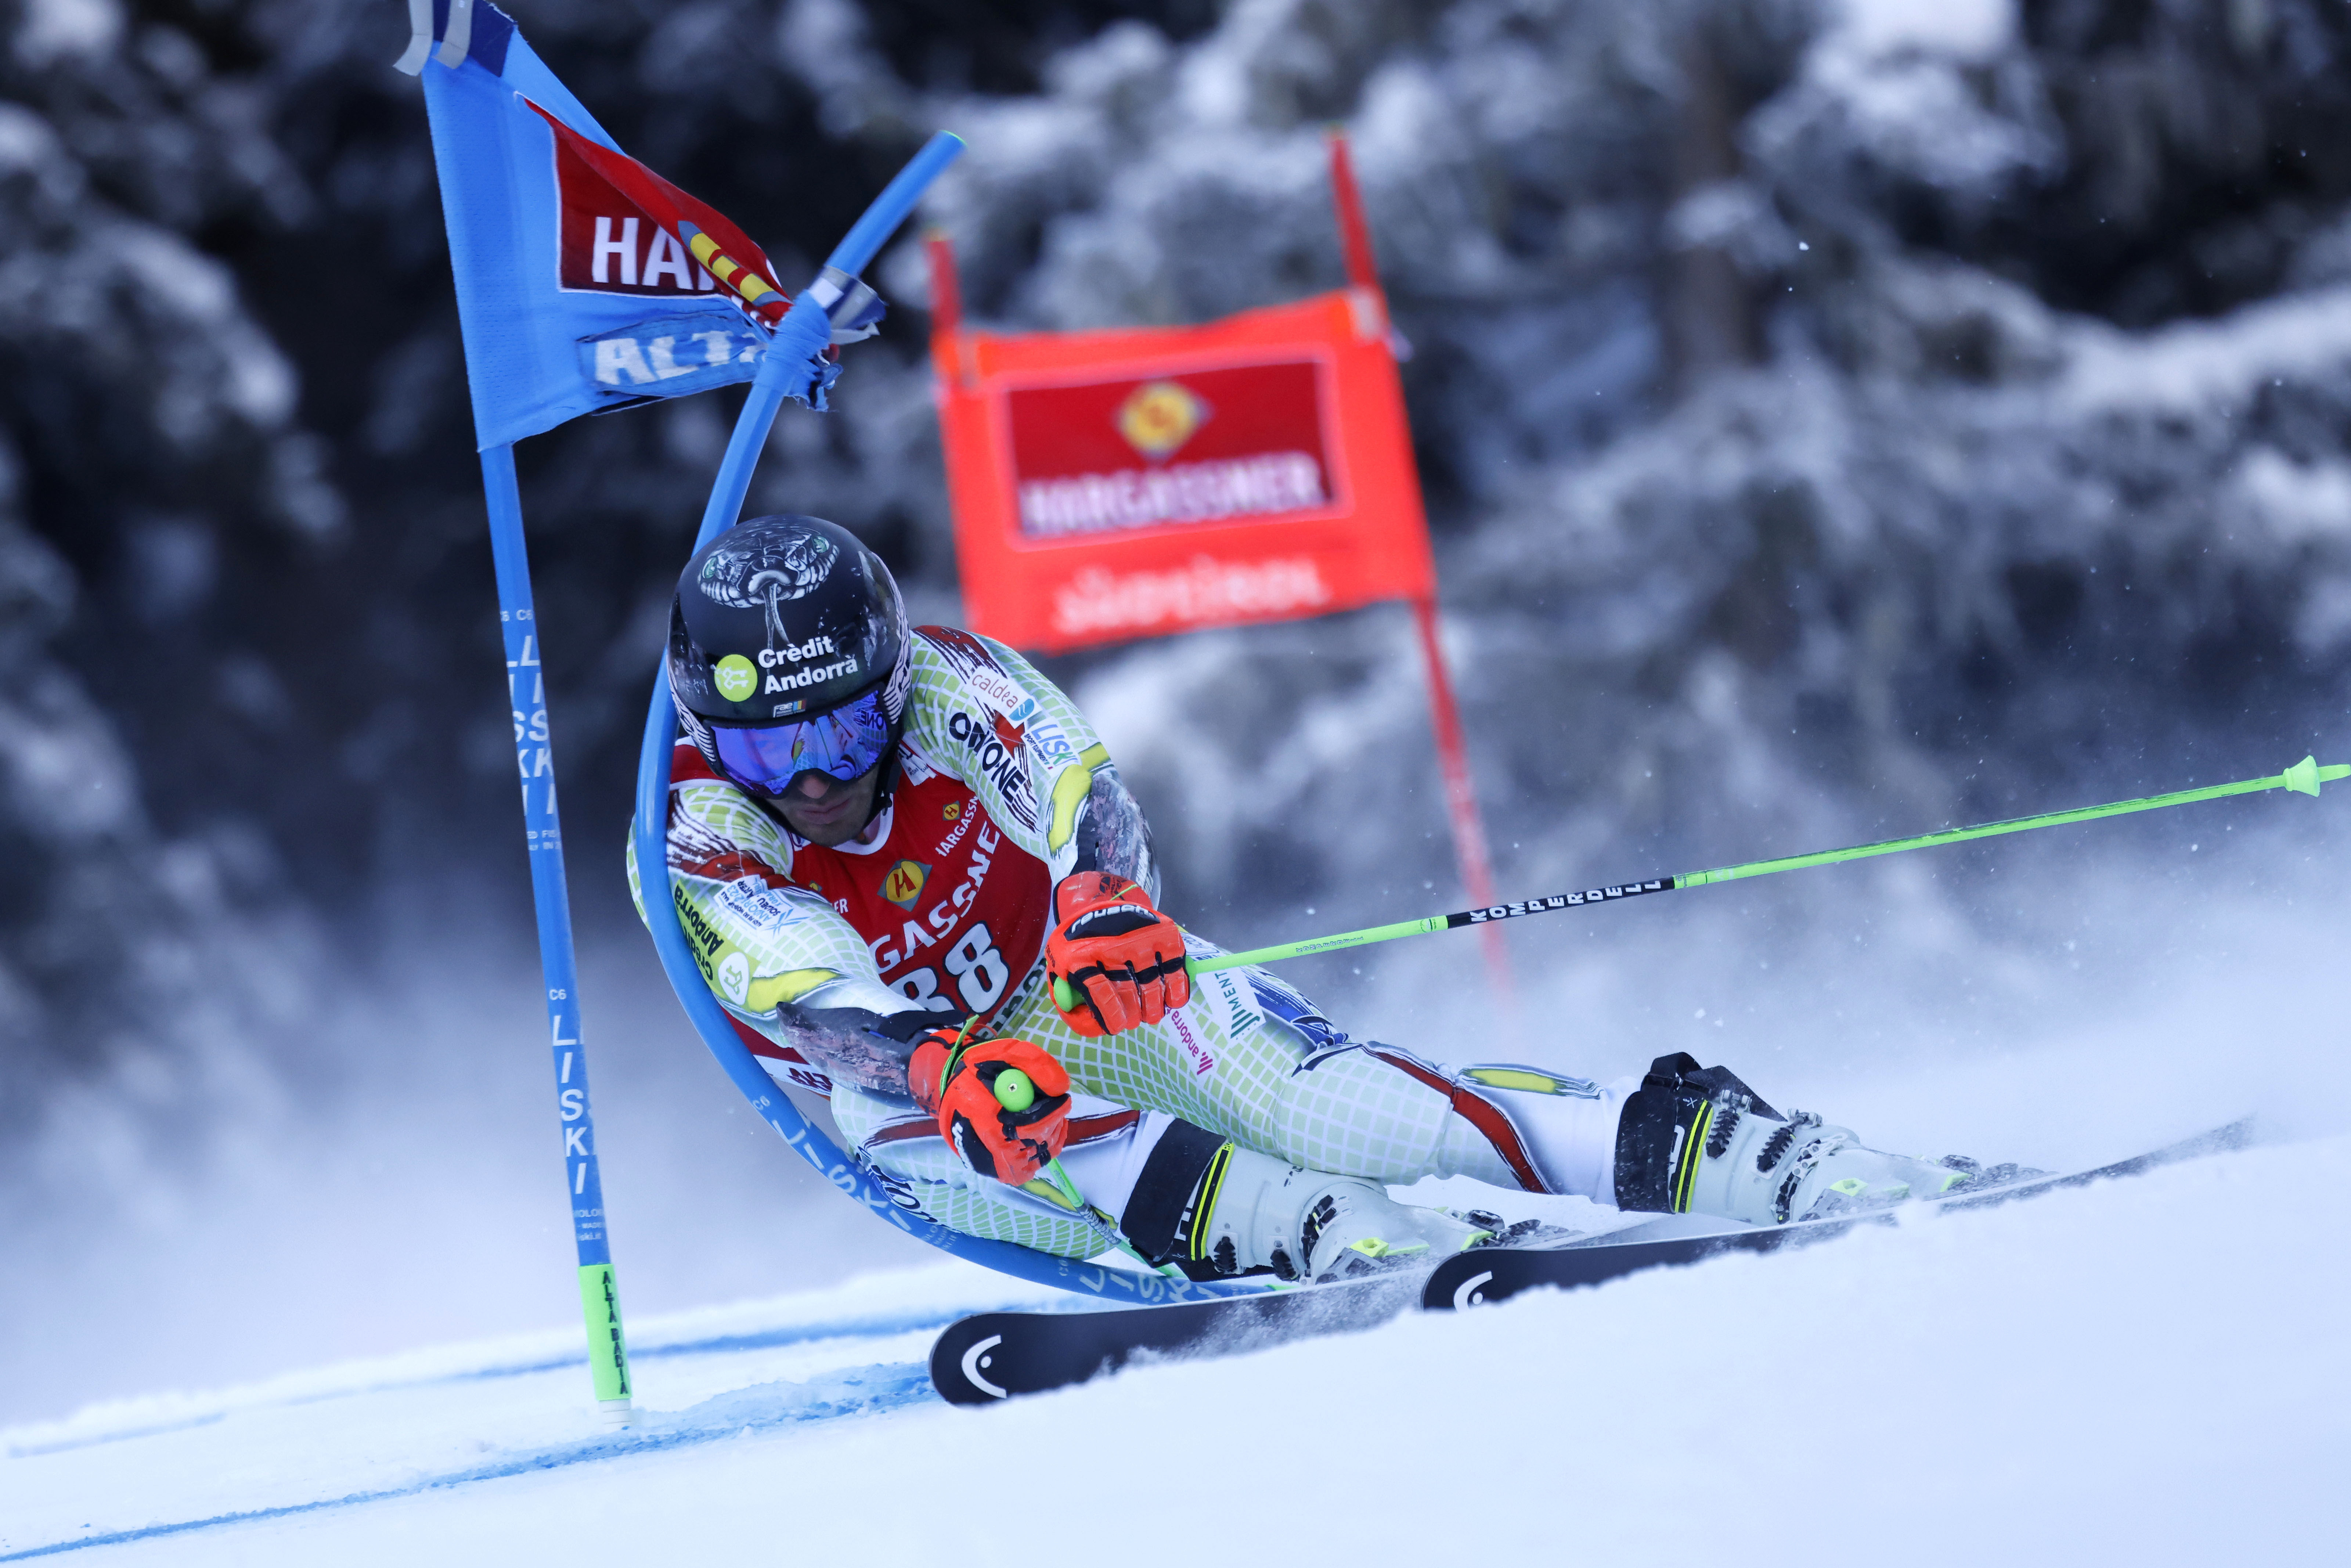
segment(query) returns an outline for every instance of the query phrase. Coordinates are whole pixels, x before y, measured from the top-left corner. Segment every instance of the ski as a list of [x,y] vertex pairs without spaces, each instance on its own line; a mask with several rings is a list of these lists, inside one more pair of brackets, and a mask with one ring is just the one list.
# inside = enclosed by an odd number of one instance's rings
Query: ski
[[1123,1310],[1061,1312],[1005,1312],[969,1316],[950,1325],[935,1342],[930,1359],[931,1380],[940,1396],[954,1405],[983,1405],[1078,1384],[1142,1359],[1231,1355],[1300,1338],[1358,1332],[1382,1324],[1416,1304],[1424,1274],[1411,1271],[1238,1297]]
[[1768,1252],[1826,1241],[1865,1225],[1897,1223],[1901,1215],[1991,1207],[2103,1180],[2132,1176],[2189,1159],[2243,1147],[2252,1139],[2253,1118],[2247,1118],[2144,1154],[2081,1171],[2036,1176],[1994,1187],[1913,1201],[1880,1211],[1696,1236],[1655,1237],[1657,1221],[1550,1249],[1488,1249],[1455,1255],[1425,1278],[1420,1304],[1426,1310],[1450,1311],[1496,1303],[1529,1289],[1592,1286],[1654,1268],[1686,1265],[1733,1251]]
[[1677,1266],[1738,1250],[1764,1252],[1824,1241],[1864,1225],[1893,1223],[1903,1213],[1991,1207],[2243,1146],[2252,1140],[2253,1122],[2249,1118],[2147,1153],[2090,1169],[2033,1177],[1996,1187],[1915,1201],[1886,1211],[1696,1236],[1657,1236],[1658,1220],[1547,1249],[1486,1248],[1453,1256],[1430,1271],[1409,1270],[1250,1296],[1111,1311],[989,1312],[959,1320],[941,1333],[929,1358],[932,1383],[948,1403],[977,1406],[1081,1384],[1138,1361],[1220,1357],[1293,1341],[1373,1329],[1410,1309],[1455,1310],[1497,1302],[1528,1289],[1595,1284],[1653,1268]]

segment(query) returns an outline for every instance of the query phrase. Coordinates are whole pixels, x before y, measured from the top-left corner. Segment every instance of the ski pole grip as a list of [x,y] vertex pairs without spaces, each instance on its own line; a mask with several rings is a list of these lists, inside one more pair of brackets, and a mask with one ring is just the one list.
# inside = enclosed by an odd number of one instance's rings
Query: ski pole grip
[[1037,1099],[1035,1084],[1028,1074],[1017,1069],[1008,1069],[998,1074],[993,1088],[995,1099],[1004,1109],[1016,1114],[1029,1110]]
[[[1073,1012],[1078,1005],[1078,998],[1065,977],[1055,975],[1051,980],[1051,997],[1057,1008],[1064,1013]],[[1195,977],[1204,970],[1200,960],[1187,957],[1186,963],[1186,977]],[[1209,967],[1229,967],[1219,965]]]

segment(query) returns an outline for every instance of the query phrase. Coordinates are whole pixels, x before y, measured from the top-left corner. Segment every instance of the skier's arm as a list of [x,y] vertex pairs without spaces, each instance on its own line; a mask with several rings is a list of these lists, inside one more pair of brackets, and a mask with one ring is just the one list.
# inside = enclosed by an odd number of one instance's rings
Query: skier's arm
[[1098,870],[1123,875],[1155,893],[1158,878],[1147,828],[1093,727],[1071,699],[1018,653],[988,638],[950,629],[919,627],[914,646],[917,695],[908,713],[908,736],[927,765],[939,767],[974,789],[993,821],[1021,849],[1043,861],[1056,882],[1079,870]]
[[[930,1010],[881,982],[872,953],[860,935],[820,894],[784,883],[775,867],[789,864],[789,849],[767,821],[729,788],[688,783],[674,790],[669,841],[674,900],[698,967],[720,1004],[736,1019],[838,1079],[884,1093],[904,1094],[914,1039],[928,1028],[962,1022],[962,1015]],[[628,852],[631,886],[644,915],[632,841]]]
[[[1036,702],[1046,725],[1037,733],[1047,738],[1057,729],[1077,751],[1056,769],[1048,764],[1047,861],[1057,882],[1076,872],[1097,871],[1133,881],[1155,900],[1161,885],[1148,823],[1091,723],[1064,693],[1018,653],[991,642],[986,644]],[[1082,789],[1074,770],[1086,769]]]
[[[746,930],[746,922],[680,877],[676,884],[722,945],[703,967],[716,997],[731,1014],[776,1042],[797,1050],[820,1071],[841,1081],[889,1095],[907,1093],[907,1069],[916,1036],[943,1023],[960,1024],[963,1015],[931,1010],[882,982],[871,951],[849,923],[820,897],[796,887],[780,890],[796,913],[781,931]],[[738,984],[734,956],[747,956],[749,976]],[[705,949],[706,940],[695,946],[698,959]]]
[[876,983],[870,989],[845,977],[822,986],[766,1017],[747,1017],[745,1020],[779,1043],[793,1047],[829,1075],[883,1093],[902,1094],[908,1092],[908,1065],[922,1037],[943,1024],[953,1028],[963,1021],[962,1015],[930,1010]]
[[1160,879],[1148,826],[1139,807],[1120,779],[1115,766],[1106,758],[1092,769],[1091,788],[1078,815],[1074,835],[1075,857],[1071,872],[1096,871],[1128,879],[1142,887],[1155,903],[1160,894]]
[[[809,899],[819,906],[807,916],[810,925],[834,925],[857,946],[852,957],[833,933],[810,931],[806,952],[771,958],[774,972],[758,974],[735,995],[722,956],[718,965],[705,967],[706,977],[716,967],[712,989],[727,1011],[775,1042],[796,1050],[820,1070],[836,1079],[888,1095],[907,1093],[907,1069],[918,1036],[941,1025],[959,1026],[965,1015],[929,1009],[881,982],[870,954],[844,919],[820,900]],[[705,920],[723,920],[725,915],[705,913]],[[847,972],[829,967],[842,963]]]

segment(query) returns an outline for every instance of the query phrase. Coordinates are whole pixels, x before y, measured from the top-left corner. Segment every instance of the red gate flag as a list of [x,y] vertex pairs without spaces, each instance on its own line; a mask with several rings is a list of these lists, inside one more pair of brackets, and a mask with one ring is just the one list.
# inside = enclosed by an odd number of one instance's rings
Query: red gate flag
[[946,241],[933,237],[934,361],[967,620],[972,627],[1016,646],[1052,651],[1203,627],[1322,614],[1387,599],[1431,597],[1435,574],[1384,301],[1374,288],[1356,287],[1198,326],[1071,333],[997,334],[963,328]]
[[[1485,837],[1438,632],[1434,567],[1387,314],[1344,136],[1333,130],[1329,140],[1333,193],[1350,287],[1198,326],[1071,333],[997,334],[965,329],[952,252],[944,236],[930,237],[935,382],[968,625],[1016,646],[1051,652],[1199,628],[1320,615],[1394,598],[1410,601],[1427,674],[1436,750],[1464,883],[1477,905],[1495,904]],[[1503,998],[1513,994],[1499,927],[1482,927],[1489,969]]]

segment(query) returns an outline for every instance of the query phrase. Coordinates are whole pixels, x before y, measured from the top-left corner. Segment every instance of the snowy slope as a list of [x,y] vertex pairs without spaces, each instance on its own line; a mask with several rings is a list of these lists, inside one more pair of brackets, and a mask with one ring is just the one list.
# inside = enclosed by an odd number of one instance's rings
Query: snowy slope
[[598,1429],[569,1331],[326,1369],[224,1393],[121,1403],[0,1436],[0,1562],[61,1545],[74,1561],[209,1563],[757,1560],[854,1553],[858,1561],[1031,1563],[1083,1547],[1392,1561],[1454,1560],[1474,1544],[1512,1560],[1797,1562],[2091,1562],[2340,1561],[2331,1495],[2351,1457],[2351,1351],[2340,1330],[2351,1219],[2307,1198],[2335,1190],[2351,1137],[2280,1143],[2004,1209],[1920,1219],[1789,1256],[1736,1258],[1229,1361],[1159,1367],[994,1411],[940,1406],[920,1371],[930,1327],[960,1310],[1035,1297],[962,1265],[865,1279],[837,1290],[638,1324],[641,1426],[617,1436]]

